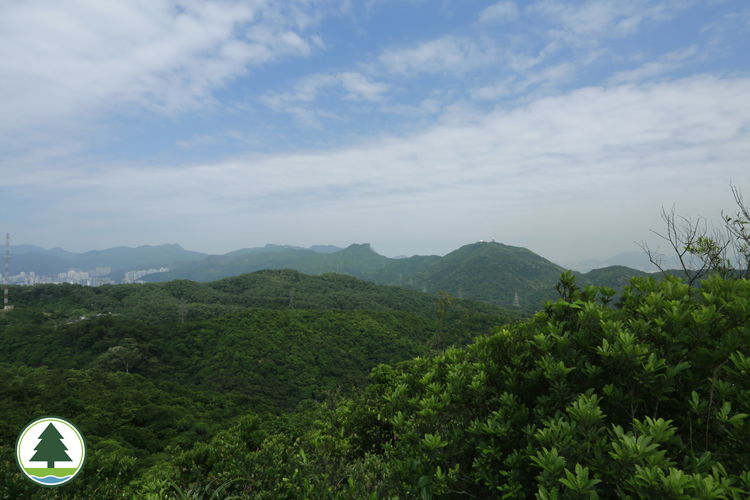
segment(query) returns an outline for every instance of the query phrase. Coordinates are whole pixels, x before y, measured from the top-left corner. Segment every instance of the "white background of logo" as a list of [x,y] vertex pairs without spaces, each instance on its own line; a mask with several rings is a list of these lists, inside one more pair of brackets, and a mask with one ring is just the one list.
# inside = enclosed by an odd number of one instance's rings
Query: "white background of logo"
[[62,442],[67,449],[66,453],[71,459],[71,461],[55,461],[54,468],[77,468],[82,464],[84,457],[84,453],[83,438],[78,434],[73,426],[63,420],[52,417],[48,417],[35,422],[30,427],[25,430],[21,436],[16,453],[20,463],[23,467],[46,468],[47,462],[29,460],[36,454],[35,448],[40,441],[39,436],[48,426],[51,421],[57,430],[62,436]]

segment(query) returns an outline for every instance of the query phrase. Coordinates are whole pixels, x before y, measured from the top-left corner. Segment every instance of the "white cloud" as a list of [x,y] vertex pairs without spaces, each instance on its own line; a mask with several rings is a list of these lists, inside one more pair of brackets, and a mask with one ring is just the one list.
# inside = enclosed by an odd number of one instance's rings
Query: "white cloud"
[[416,47],[392,49],[385,50],[379,57],[379,61],[386,72],[408,76],[412,76],[418,73],[460,73],[496,62],[500,56],[497,50],[486,38],[479,43],[471,38],[451,36],[446,36],[441,38],[420,43]]
[[[563,243],[575,246],[571,258],[582,248],[606,241],[612,248],[626,248],[658,224],[659,206],[675,203],[687,210],[697,198],[718,213],[727,197],[728,180],[746,176],[750,146],[750,79],[703,76],[657,84],[583,88],[563,95],[541,98],[515,109],[470,115],[466,113],[405,137],[384,137],[366,144],[327,151],[271,155],[173,167],[151,165],[101,169],[93,173],[82,168],[64,171],[27,169],[13,180],[36,192],[65,197],[57,208],[61,217],[73,220],[78,213],[108,213],[106,224],[141,225],[146,232],[169,226],[169,237],[191,247],[201,247],[190,235],[211,232],[231,233],[238,227],[252,228],[254,237],[272,241],[280,226],[289,234],[325,239],[335,225],[338,233],[373,242],[396,233],[401,242],[433,238],[437,230],[455,245],[482,238],[492,226],[498,241],[528,246],[543,255],[561,255]],[[536,236],[529,236],[528,227],[534,227]]]
[[673,51],[662,56],[653,61],[646,63],[635,69],[617,72],[610,78],[610,82],[614,84],[618,84],[626,82],[633,82],[651,79],[678,69],[686,64],[700,58],[695,57],[698,52],[698,47],[695,45],[675,51]]
[[[145,109],[171,114],[210,105],[212,91],[251,68],[285,56],[307,56],[313,48],[301,31],[315,20],[307,2],[291,2],[282,7],[259,0],[206,2],[195,0],[160,1],[151,0],[95,2],[32,0],[23,2],[6,2],[0,9],[0,91],[3,117],[0,130],[6,138],[17,138],[46,126],[68,124],[73,120],[87,119],[116,108]],[[319,39],[312,39],[313,45],[319,45]]]
[[471,97],[477,99],[496,100],[503,97],[512,96],[527,92],[534,88],[545,90],[551,87],[555,88],[561,84],[567,82],[574,74],[577,67],[575,64],[566,62],[548,66],[541,70],[528,72],[524,75],[515,75],[509,76],[494,84],[470,89],[469,90]]
[[382,109],[386,112],[406,116],[431,116],[440,112],[444,103],[440,100],[432,98],[422,100],[417,106],[407,105],[403,105],[387,106]]
[[[321,124],[316,117],[323,116],[326,111],[303,106],[307,103],[311,104],[316,100],[320,91],[327,88],[340,86],[348,93],[342,98],[350,100],[383,101],[383,94],[391,87],[384,83],[370,81],[367,77],[358,72],[342,72],[330,74],[314,74],[299,80],[294,86],[294,92],[266,93],[262,98],[263,102],[273,110],[288,112],[295,116],[297,121],[305,125],[320,128]],[[329,113],[329,117],[336,116]]]
[[711,33],[716,37],[715,41],[721,40],[729,34],[739,32],[748,31],[750,28],[750,9],[745,9],[738,12],[727,13],[720,18],[707,23],[701,30],[701,33],[707,32]]
[[503,1],[495,4],[482,10],[479,15],[479,22],[500,21],[513,21],[519,18],[518,6],[513,2]]
[[389,89],[389,85],[382,83],[371,82],[361,74],[357,72],[346,72],[338,75],[342,85],[349,93],[346,98],[358,100],[363,99],[373,101],[377,101],[382,99],[381,94]]
[[656,2],[645,0],[587,0],[583,2],[566,2],[559,0],[543,0],[528,7],[527,12],[545,15],[552,23],[561,25],[559,29],[550,30],[550,35],[572,46],[586,46],[595,45],[603,38],[615,38],[635,34],[643,22],[649,20],[665,20],[671,18],[676,12],[689,6],[694,0],[667,0]]
[[194,147],[223,145],[229,142],[238,142],[243,144],[258,145],[260,141],[258,137],[252,134],[235,130],[226,130],[221,132],[213,134],[195,134],[189,139],[184,139],[175,141],[177,145],[183,148],[189,149]]

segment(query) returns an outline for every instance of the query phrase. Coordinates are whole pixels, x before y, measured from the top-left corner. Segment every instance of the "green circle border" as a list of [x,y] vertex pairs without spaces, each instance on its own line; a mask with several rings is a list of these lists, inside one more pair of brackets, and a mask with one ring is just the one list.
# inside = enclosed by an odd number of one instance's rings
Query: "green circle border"
[[[87,443],[83,434],[77,426],[71,421],[65,418],[53,415],[47,415],[35,419],[27,424],[20,432],[16,441],[16,447],[14,451],[14,456],[18,467],[21,472],[29,481],[38,486],[46,488],[56,488],[67,485],[71,482],[83,471],[88,455]],[[59,420],[72,427],[81,439],[82,447],[83,459],[76,473],[71,476],[68,480],[58,484],[43,484],[34,480],[27,474],[19,460],[19,444],[23,435],[26,433],[29,428],[39,421],[48,419],[54,419]]]

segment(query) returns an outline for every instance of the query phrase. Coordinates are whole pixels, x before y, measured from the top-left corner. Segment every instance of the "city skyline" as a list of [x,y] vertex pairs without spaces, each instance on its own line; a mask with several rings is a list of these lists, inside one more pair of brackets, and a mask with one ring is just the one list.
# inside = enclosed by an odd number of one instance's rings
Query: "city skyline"
[[124,278],[119,281],[107,276],[112,272],[111,267],[98,267],[94,270],[83,271],[79,268],[70,267],[67,271],[58,273],[44,274],[38,274],[33,271],[22,271],[16,275],[7,275],[7,283],[10,285],[25,285],[29,286],[37,284],[60,284],[64,283],[95,287],[107,284],[130,283],[142,283],[141,277],[151,274],[163,272],[169,272],[169,267],[165,267],[128,271],[124,272]]

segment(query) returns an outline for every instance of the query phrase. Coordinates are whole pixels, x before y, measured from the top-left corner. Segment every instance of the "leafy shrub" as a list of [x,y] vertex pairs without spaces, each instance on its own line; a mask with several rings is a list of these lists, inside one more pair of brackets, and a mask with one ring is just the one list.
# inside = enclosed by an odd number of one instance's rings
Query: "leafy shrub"
[[[403,498],[453,497],[463,493],[485,498],[640,498],[745,498],[749,494],[750,386],[750,284],[745,280],[707,279],[697,290],[670,276],[657,283],[654,279],[634,279],[624,293],[620,311],[603,305],[613,293],[594,287],[577,288],[573,277],[565,273],[558,288],[561,298],[536,314],[532,320],[513,329],[501,329],[464,349],[450,349],[434,359],[418,358],[376,390],[384,393],[379,415],[388,415],[393,435],[379,443]],[[356,423],[348,429],[353,435],[369,431]]]

